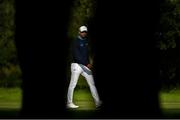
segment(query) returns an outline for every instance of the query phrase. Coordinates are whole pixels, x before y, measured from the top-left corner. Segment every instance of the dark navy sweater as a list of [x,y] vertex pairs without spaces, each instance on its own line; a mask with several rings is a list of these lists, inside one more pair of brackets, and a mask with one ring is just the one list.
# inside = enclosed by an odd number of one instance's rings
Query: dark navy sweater
[[89,65],[89,60],[88,47],[88,43],[87,39],[83,39],[79,36],[78,36],[73,43],[72,48],[73,62],[76,63],[82,64],[86,66],[88,63]]

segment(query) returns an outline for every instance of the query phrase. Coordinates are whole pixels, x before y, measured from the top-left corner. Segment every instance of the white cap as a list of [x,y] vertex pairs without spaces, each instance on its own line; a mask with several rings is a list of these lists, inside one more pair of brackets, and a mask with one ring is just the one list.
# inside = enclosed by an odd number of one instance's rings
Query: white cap
[[86,26],[81,26],[79,29],[80,32],[86,31],[87,32],[88,31]]

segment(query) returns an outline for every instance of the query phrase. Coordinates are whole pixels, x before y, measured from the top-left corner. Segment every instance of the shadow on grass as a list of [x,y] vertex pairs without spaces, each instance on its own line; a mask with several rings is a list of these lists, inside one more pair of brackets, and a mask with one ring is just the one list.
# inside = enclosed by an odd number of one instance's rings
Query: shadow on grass
[[[101,112],[97,110],[67,110],[66,115],[66,116],[62,118],[73,119],[87,119],[100,118],[104,118],[102,114],[100,115],[99,113]],[[20,114],[20,110],[18,109],[0,109],[0,119],[6,119],[21,118]],[[180,118],[180,109],[163,109],[163,118],[174,119]]]
[[[69,119],[74,118],[94,118],[96,116],[97,112],[98,111],[92,110],[67,110],[65,114],[65,116],[63,115],[61,115],[65,117],[62,117],[63,118],[71,118]],[[13,109],[1,108],[0,111],[0,119],[11,119],[26,118],[35,118],[37,117],[33,116],[24,117],[20,115],[20,110],[18,109]],[[44,116],[40,116],[40,118],[43,118],[47,116],[45,114]],[[54,116],[56,118],[62,118],[60,117],[58,117]],[[52,116],[48,118],[52,118],[54,117]],[[39,117],[38,115],[37,119]],[[60,114],[62,114],[61,112]]]
[[20,110],[18,109],[8,109],[6,108],[2,109],[1,107],[0,112],[0,119],[3,118],[17,118],[21,117],[19,116],[20,114]]
[[75,119],[83,119],[81,118],[88,119],[96,118],[100,118],[102,117],[98,115],[100,114],[97,114],[101,112],[97,110],[67,110],[67,118],[72,119],[72,118]]
[[175,119],[180,118],[180,109],[164,109],[162,110],[164,118],[177,118]]

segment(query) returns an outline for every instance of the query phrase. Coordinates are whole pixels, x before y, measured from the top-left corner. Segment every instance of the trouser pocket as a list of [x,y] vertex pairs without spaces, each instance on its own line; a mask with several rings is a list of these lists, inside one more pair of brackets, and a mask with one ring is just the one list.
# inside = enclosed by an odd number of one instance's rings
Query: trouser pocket
[[72,63],[71,66],[71,72],[76,72],[80,73],[82,70],[80,66],[76,63]]

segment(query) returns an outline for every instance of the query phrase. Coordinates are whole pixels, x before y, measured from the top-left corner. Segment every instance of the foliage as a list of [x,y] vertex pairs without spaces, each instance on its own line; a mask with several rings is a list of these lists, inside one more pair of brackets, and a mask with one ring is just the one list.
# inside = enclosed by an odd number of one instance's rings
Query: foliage
[[0,72],[0,87],[20,87],[21,85],[21,71],[18,65],[14,66],[16,65],[11,65],[8,67],[3,67]]
[[180,1],[178,0],[164,0],[160,6],[160,26],[159,41],[158,39],[159,44],[159,48],[161,51],[160,74],[161,72],[160,76],[162,80],[162,85],[169,89],[179,86],[180,82],[180,77],[177,76],[180,74],[180,54],[178,54],[178,51],[180,47]]
[[167,50],[169,48],[176,48],[176,41],[179,40],[180,36],[180,1],[176,0],[165,0],[165,1],[162,5],[161,3],[160,10],[161,13],[160,18],[160,24],[161,30],[160,32],[161,36],[160,34],[161,38],[161,41],[159,41],[159,46],[161,50]]
[[12,87],[19,86],[20,84],[21,73],[20,69],[18,65],[18,61],[17,56],[16,49],[14,41],[15,37],[15,0],[1,0],[0,5],[0,87]]
[[77,36],[78,32],[80,26],[84,25],[88,26],[88,22],[93,18],[94,13],[96,9],[96,4],[95,0],[75,0],[73,5],[71,9],[70,17],[68,29],[68,35],[70,39],[74,39]]

